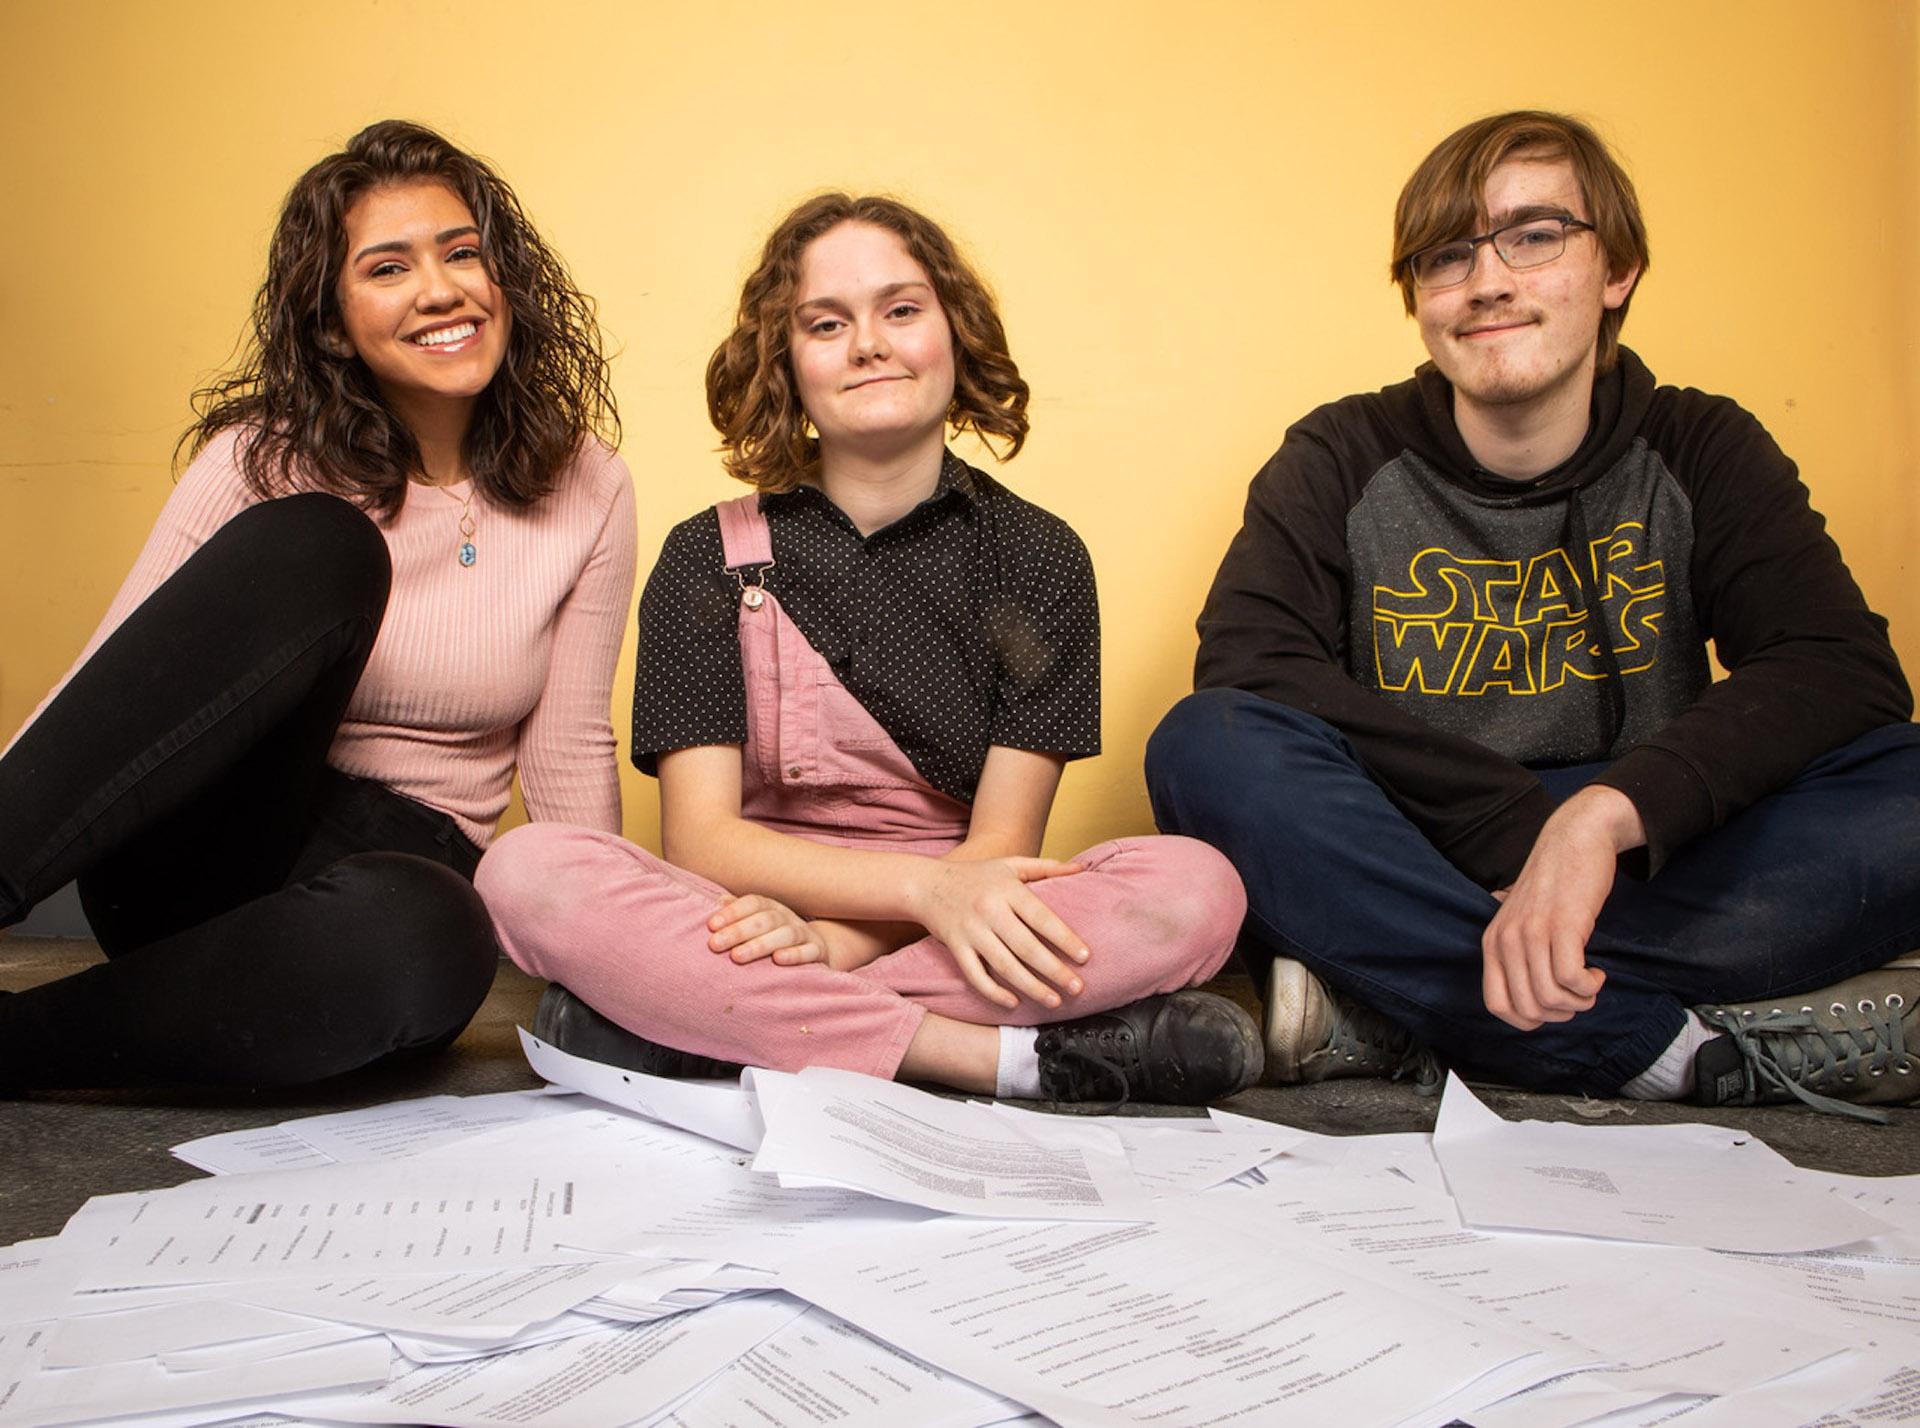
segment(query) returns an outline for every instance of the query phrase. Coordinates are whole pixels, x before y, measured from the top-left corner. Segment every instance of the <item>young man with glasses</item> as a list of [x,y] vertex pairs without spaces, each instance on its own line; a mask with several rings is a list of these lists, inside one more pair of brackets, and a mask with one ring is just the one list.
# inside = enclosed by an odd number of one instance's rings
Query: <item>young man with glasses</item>
[[[1236,863],[1250,894],[1245,946],[1267,956],[1269,1079],[1405,1074],[1431,1085],[1442,1063],[1530,1088],[1723,1104],[1798,1099],[1830,1109],[1920,1102],[1920,967],[1881,969],[1920,941],[1920,740],[1899,662],[1788,461],[1752,416],[1728,399],[1657,384],[1617,335],[1649,251],[1633,185],[1590,128],[1561,115],[1519,111],[1469,124],[1429,154],[1399,197],[1392,271],[1432,359],[1409,382],[1321,407],[1294,426],[1259,475],[1200,619],[1197,690],[1165,719],[1148,746],[1148,781],[1161,827],[1210,840]],[[1730,673],[1711,680],[1706,640]]]

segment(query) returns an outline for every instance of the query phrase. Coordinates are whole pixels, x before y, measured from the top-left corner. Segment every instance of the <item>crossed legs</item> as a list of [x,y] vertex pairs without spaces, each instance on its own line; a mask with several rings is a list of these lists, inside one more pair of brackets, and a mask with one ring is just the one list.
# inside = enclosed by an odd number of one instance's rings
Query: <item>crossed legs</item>
[[476,878],[507,954],[529,972],[562,983],[596,1010],[647,1039],[703,1056],[785,1070],[817,1065],[963,1085],[985,1056],[985,1089],[992,1090],[992,1056],[1001,1024],[1031,1026],[1085,1015],[1203,982],[1224,963],[1241,921],[1243,902],[1234,872],[1215,851],[1185,838],[1134,838],[1105,843],[1076,858],[1087,871],[1034,884],[1034,891],[1087,941],[1093,956],[1080,970],[1087,989],[1056,1010],[1028,1001],[1012,1011],[989,1001],[965,982],[943,945],[929,935],[850,973],[817,963],[785,968],[768,961],[739,965],[708,950],[706,922],[726,891],[612,835],[554,825],[530,825],[503,836],[484,859]]
[[[1589,960],[1609,974],[1597,1006],[1572,1020],[1522,1033],[1489,1015],[1482,1004],[1480,938],[1498,907],[1491,895],[1453,868],[1374,784],[1344,736],[1312,716],[1241,691],[1209,690],[1184,699],[1164,720],[1147,747],[1147,778],[1158,825],[1218,846],[1240,871],[1248,893],[1247,947],[1255,956],[1296,958],[1342,993],[1387,1015],[1455,1066],[1530,1088],[1608,1095],[1645,1070],[1679,1033],[1689,1005],[1772,996],[1828,985],[1920,946],[1920,730],[1907,724],[1877,730],[1815,761],[1796,780],[1675,855],[1653,880],[1619,879],[1589,943]],[[1591,778],[1592,768],[1541,772],[1550,792],[1564,798]]]

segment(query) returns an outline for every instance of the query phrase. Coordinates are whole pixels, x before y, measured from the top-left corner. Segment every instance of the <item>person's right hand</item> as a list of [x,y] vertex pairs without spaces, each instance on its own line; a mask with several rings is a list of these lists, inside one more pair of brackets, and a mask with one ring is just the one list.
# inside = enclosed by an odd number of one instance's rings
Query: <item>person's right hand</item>
[[1514,885],[1494,895],[1501,906],[1483,935],[1483,996],[1488,1012],[1517,1029],[1528,1032],[1550,1023],[1563,1023],[1595,1006],[1607,974],[1586,961],[1586,946],[1615,880],[1618,854],[1646,842],[1643,822],[1627,795],[1595,783],[1569,798],[1545,823]]
[[827,941],[815,926],[778,901],[758,894],[727,898],[708,920],[710,951],[728,954],[737,965],[770,957],[780,966],[795,966],[828,959]]
[[1055,1009],[1062,1004],[1061,993],[1077,994],[1085,985],[1069,963],[1084,963],[1090,954],[1083,941],[1026,886],[1030,882],[1082,872],[1081,865],[1036,857],[1010,857],[969,861],[929,860],[914,899],[913,918],[946,946],[970,986],[995,1004],[1008,1009],[1018,1007],[1021,995]]

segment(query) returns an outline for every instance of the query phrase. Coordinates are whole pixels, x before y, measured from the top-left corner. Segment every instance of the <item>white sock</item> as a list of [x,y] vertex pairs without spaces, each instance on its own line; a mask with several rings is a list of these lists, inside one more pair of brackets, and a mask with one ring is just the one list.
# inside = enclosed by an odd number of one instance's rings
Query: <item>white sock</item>
[[1699,1016],[1690,1011],[1680,1033],[1647,1069],[1620,1087],[1620,1094],[1628,1098],[1650,1100],[1677,1100],[1688,1096],[1694,1091],[1694,1057],[1699,1048],[1720,1033],[1706,1024]]
[[1041,1093],[1039,1060],[1037,1050],[1038,1029],[1030,1027],[1000,1026],[999,1031],[999,1048],[995,1094],[997,1098],[1038,1099]]

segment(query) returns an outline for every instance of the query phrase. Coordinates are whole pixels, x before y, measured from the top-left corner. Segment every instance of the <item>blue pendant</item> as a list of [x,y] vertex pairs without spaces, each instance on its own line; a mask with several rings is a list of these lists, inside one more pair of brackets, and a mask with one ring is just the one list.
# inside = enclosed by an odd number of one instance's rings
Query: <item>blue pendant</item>
[[476,547],[469,541],[460,546],[458,554],[459,563],[464,567],[470,567],[474,565],[477,559]]

